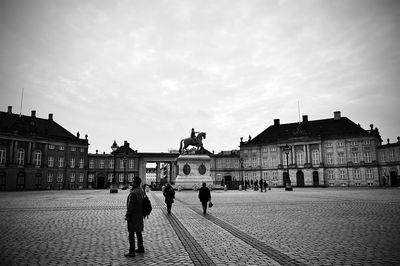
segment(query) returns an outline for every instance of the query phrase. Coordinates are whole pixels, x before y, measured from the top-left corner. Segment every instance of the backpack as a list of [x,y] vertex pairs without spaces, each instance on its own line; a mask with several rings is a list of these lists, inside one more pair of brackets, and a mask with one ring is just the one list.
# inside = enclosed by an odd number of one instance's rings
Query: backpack
[[143,218],[146,218],[147,216],[147,220],[152,210],[152,206],[150,201],[147,195],[145,193],[143,200],[143,205],[142,210]]

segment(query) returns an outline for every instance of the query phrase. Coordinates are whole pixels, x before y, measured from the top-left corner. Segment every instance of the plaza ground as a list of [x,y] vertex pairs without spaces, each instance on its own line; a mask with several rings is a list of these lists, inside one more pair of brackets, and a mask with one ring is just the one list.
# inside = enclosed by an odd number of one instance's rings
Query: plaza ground
[[274,188],[269,192],[243,191],[212,191],[213,207],[204,216],[195,191],[176,192],[176,200],[172,209],[172,215],[167,214],[162,193],[158,191],[148,193],[153,205],[153,213],[145,220],[144,243],[146,253],[129,259],[122,255],[128,251],[128,238],[125,219],[127,190],[121,190],[115,195],[106,190],[0,192],[0,265],[400,265],[400,188],[296,188],[292,191],[286,191],[282,188]]

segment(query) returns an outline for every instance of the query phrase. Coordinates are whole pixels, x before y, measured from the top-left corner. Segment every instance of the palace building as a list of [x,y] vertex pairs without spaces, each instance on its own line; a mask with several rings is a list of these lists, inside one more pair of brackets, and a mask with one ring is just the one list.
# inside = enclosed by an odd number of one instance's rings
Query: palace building
[[[234,190],[245,181],[266,180],[270,186],[281,187],[289,183],[295,187],[311,187],[398,186],[400,167],[400,138],[394,143],[383,144],[378,130],[371,125],[368,131],[346,117],[342,117],[340,112],[335,112],[332,118],[317,120],[308,120],[308,116],[304,116],[301,122],[281,124],[279,119],[275,119],[274,123],[254,138],[249,137],[247,141],[240,140],[239,150],[222,151],[216,154],[206,151],[211,158],[209,171],[215,185],[222,185]],[[36,112],[32,111],[30,116],[14,114],[10,105],[7,112],[0,112],[0,190],[69,189],[98,189],[109,188],[114,181],[119,188],[126,188],[132,181],[134,176],[138,176],[148,183],[152,181],[158,184],[165,182],[174,183],[179,171],[176,161],[179,156],[178,152],[142,153],[132,149],[127,141],[119,147],[115,144],[115,152],[88,154],[88,135],[83,140],[78,132],[75,136],[53,120],[53,113],[46,119],[36,117]],[[150,174],[145,166],[149,163],[155,166]]]
[[7,112],[0,112],[0,190],[21,190],[44,189],[67,189],[86,188],[87,181],[88,143],[87,135],[84,139],[79,138],[80,134],[74,135],[65,129],[53,120],[53,114],[49,114],[48,119],[44,119],[36,117],[36,111],[32,111],[30,116],[21,115],[12,113],[12,108],[10,105]]

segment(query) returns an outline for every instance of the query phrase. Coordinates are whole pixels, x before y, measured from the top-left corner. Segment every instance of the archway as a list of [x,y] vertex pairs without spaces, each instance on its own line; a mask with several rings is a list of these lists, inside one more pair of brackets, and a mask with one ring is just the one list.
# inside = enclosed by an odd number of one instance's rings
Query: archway
[[319,175],[318,171],[313,171],[313,185],[314,187],[318,187],[319,185]]
[[398,186],[397,177],[397,172],[395,171],[391,171],[390,173],[390,177],[391,185],[392,187],[396,187]]
[[98,176],[97,179],[97,183],[96,185],[97,189],[104,189],[105,187],[105,177],[103,176]]
[[228,189],[233,189],[233,187],[232,176],[228,175],[227,175],[225,176],[224,177],[223,182],[224,184],[222,185],[226,185]]
[[304,187],[305,183],[304,185],[304,174],[300,169],[298,172],[297,170],[296,177],[296,181],[297,187]]

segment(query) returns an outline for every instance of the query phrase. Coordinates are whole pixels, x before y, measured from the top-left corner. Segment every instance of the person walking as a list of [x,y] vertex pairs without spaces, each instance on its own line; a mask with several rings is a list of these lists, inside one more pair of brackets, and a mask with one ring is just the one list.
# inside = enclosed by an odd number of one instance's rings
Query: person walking
[[261,191],[259,192],[263,192],[263,183],[264,185],[263,180],[261,177],[259,183],[260,189]]
[[[127,223],[129,235],[129,253],[124,254],[125,256],[130,257],[134,257],[136,252],[140,253],[144,253],[143,239],[142,232],[144,228],[143,215],[143,199],[145,194],[144,190],[140,186],[142,180],[138,177],[134,177],[133,184],[132,188],[128,196],[127,201],[127,211],[125,217]],[[138,249],[135,251],[135,233],[137,238]]]
[[168,214],[171,214],[172,203],[174,203],[175,193],[175,192],[170,183],[167,183],[163,192],[163,194],[165,198],[165,203],[167,204],[167,208]]
[[264,186],[265,192],[267,192],[268,186],[267,180],[265,178],[264,182]]
[[210,191],[208,187],[206,187],[206,182],[202,183],[202,187],[199,189],[199,193],[198,195],[199,199],[202,204],[203,212],[203,214],[206,214],[207,209],[207,205],[208,201],[211,201],[211,195]]

